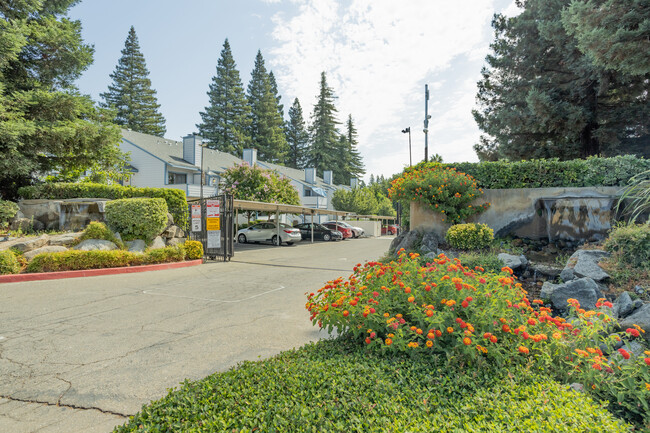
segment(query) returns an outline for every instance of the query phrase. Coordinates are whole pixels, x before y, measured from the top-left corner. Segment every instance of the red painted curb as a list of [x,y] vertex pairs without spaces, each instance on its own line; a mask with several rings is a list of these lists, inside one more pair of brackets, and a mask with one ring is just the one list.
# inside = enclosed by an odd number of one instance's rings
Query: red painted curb
[[0,275],[0,283],[21,282],[70,278],[109,275],[131,273],[135,273],[160,270],[181,268],[195,266],[203,264],[203,259],[189,261],[157,264],[128,267],[109,268],[69,271],[42,273],[22,274]]

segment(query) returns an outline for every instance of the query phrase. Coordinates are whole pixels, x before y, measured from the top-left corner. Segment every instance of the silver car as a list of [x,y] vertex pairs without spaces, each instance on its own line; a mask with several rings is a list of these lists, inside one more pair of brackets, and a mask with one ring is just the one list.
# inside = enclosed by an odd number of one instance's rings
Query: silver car
[[302,238],[299,230],[284,223],[280,223],[279,232],[280,236],[278,239],[278,229],[275,222],[262,222],[240,230],[237,233],[237,239],[238,243],[242,243],[253,242],[257,243],[262,242],[269,241],[275,245],[280,245],[284,243],[291,245],[295,242],[299,242]]
[[338,221],[338,223],[344,227],[351,229],[353,233],[353,238],[358,238],[365,235],[365,232],[363,228],[354,226],[346,222],[342,221]]

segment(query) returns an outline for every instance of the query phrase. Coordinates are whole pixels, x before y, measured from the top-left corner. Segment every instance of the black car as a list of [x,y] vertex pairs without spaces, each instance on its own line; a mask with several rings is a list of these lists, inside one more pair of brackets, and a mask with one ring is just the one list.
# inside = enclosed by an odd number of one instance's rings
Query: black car
[[[317,223],[313,223],[313,235],[315,240],[320,239],[325,241],[338,240],[342,240],[342,234],[337,231],[328,229],[328,228],[322,225]],[[298,229],[299,229],[303,240],[311,240],[311,235],[312,223],[300,223],[293,226]]]

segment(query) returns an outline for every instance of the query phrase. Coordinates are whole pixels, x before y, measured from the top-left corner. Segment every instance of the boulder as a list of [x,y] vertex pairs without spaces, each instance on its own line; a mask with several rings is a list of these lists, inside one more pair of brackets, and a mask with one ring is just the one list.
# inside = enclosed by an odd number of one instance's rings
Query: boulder
[[167,227],[174,225],[174,221],[173,216],[171,213],[167,213]]
[[185,241],[185,238],[184,238],[174,237],[176,238],[172,238],[167,241],[167,246],[173,246],[180,245],[184,245]]
[[24,254],[25,259],[29,262],[37,255],[44,253],[50,253],[63,252],[69,250],[63,246],[43,246],[45,247],[38,248],[30,251]]
[[154,249],[165,248],[166,245],[164,241],[161,236],[157,236],[153,241],[151,245],[150,246],[151,249]]
[[568,305],[567,300],[573,298],[578,300],[582,308],[588,310],[595,309],[595,305],[598,299],[603,297],[598,284],[593,280],[589,278],[580,278],[558,285],[552,292],[550,299],[554,307],[558,310],[566,310]]
[[550,279],[554,279],[561,275],[562,268],[555,267],[550,265],[540,264],[532,264],[531,267],[533,272]]
[[146,244],[143,240],[137,239],[135,240],[126,242],[126,246],[127,246],[129,252],[143,253],[144,252],[146,248]]
[[628,316],[633,313],[634,304],[628,292],[624,291],[614,302],[614,315],[619,318],[624,318]]
[[16,231],[28,232],[35,231],[39,231],[44,230],[45,226],[41,221],[23,217],[21,218],[14,218],[10,225],[10,229]]
[[644,304],[644,305],[625,318],[618,321],[619,324],[623,330],[634,327],[634,325],[638,325],[646,332],[641,334],[646,340],[650,340],[650,304]]
[[438,248],[440,241],[437,235],[433,232],[425,232],[423,235],[420,249],[423,253],[436,252]]
[[540,298],[545,300],[549,300],[551,299],[554,292],[560,285],[558,284],[554,284],[550,282],[547,281],[543,283],[540,294]]
[[119,232],[115,232],[114,235],[117,241],[122,242],[122,238]]
[[40,248],[48,244],[49,238],[48,234],[44,234],[36,238],[28,238],[19,242],[14,244],[12,247],[24,253]]
[[415,245],[419,239],[419,235],[417,231],[413,230],[401,234],[394,238],[389,248],[389,252],[396,255],[400,249],[404,248],[407,252],[413,250]]
[[528,262],[524,255],[520,255],[518,256],[505,253],[501,253],[497,256],[500,261],[504,263],[504,265],[514,270],[521,268],[526,266]]
[[74,247],[73,248],[74,250],[85,251],[93,251],[97,250],[104,251],[114,250],[118,248],[114,243],[106,240],[88,239],[83,241]]
[[181,228],[172,224],[171,226],[167,227],[163,233],[160,235],[164,238],[169,239],[176,237],[182,237],[184,234]]
[[69,232],[71,233],[66,233],[58,235],[50,236],[49,245],[54,246],[70,246],[76,242],[78,238],[82,235],[82,232]]
[[578,278],[590,278],[595,281],[600,282],[610,277],[598,264],[599,261],[611,254],[607,252],[599,250],[578,250],[571,256],[562,272],[560,276],[563,281],[569,281]]

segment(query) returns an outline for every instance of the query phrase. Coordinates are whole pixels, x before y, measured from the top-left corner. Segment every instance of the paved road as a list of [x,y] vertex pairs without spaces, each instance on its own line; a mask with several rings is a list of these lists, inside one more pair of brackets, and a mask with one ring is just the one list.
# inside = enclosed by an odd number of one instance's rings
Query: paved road
[[209,263],[198,267],[144,273],[0,285],[0,432],[22,433],[31,432],[108,432],[138,411],[143,404],[163,396],[186,378],[198,379],[217,371],[226,370],[240,361],[264,358],[323,337],[308,321],[304,293],[321,287],[325,281],[350,273],[355,263],[378,258],[387,250],[391,237],[384,237],[278,247],[255,245],[242,245],[231,263]]

